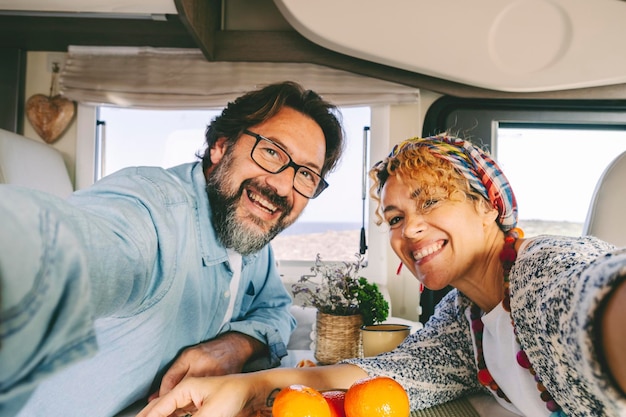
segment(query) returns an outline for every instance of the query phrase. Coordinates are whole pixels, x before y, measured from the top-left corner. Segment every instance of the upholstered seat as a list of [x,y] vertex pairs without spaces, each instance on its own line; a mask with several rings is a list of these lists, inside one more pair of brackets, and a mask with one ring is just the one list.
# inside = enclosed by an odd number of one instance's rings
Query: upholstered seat
[[0,128],[0,184],[12,184],[42,190],[64,198],[73,192],[73,186],[63,159],[61,153],[51,146]]
[[583,229],[583,235],[590,235],[598,237],[608,242],[621,247],[626,246],[626,186],[624,183],[626,180],[626,150],[611,162],[601,176],[596,186],[591,202]]

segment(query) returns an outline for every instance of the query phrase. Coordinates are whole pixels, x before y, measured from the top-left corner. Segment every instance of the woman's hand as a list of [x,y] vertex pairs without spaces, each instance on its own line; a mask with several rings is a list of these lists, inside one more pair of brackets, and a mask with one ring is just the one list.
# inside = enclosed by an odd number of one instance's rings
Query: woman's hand
[[156,417],[183,416],[189,413],[199,417],[223,417],[246,416],[254,415],[255,411],[252,406],[254,393],[252,388],[254,384],[253,377],[248,377],[244,375],[231,375],[221,377],[187,378],[181,382],[168,393],[151,401],[136,417]]
[[267,347],[252,337],[238,333],[233,332],[223,334],[214,339],[185,349],[163,376],[159,391],[150,396],[149,401],[167,393],[185,378],[194,377],[227,375],[241,372],[246,361],[261,354],[267,354]]

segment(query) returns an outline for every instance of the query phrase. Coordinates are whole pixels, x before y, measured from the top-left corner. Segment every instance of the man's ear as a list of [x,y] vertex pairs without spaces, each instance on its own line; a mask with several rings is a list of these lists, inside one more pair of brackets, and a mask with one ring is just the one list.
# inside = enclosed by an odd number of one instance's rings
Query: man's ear
[[227,139],[224,137],[220,137],[210,148],[210,156],[212,164],[215,165],[221,160],[225,153],[227,148]]

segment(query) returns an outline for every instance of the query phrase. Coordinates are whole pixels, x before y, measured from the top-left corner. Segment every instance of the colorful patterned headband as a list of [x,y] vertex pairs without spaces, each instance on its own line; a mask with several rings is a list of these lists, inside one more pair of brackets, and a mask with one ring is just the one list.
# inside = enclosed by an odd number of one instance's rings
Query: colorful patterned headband
[[506,232],[516,227],[518,216],[518,210],[516,200],[510,184],[496,162],[485,152],[468,142],[458,138],[442,136],[435,136],[424,138],[412,138],[395,145],[388,157],[393,158],[405,149],[415,147],[427,147],[433,155],[450,162],[458,172],[462,174],[469,182],[471,188],[490,201],[499,214],[497,221],[501,229]]

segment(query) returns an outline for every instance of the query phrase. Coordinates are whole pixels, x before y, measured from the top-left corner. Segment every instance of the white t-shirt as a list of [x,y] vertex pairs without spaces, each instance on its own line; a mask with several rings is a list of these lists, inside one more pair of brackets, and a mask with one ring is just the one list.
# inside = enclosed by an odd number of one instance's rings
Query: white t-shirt
[[229,304],[222,323],[221,328],[228,323],[231,319],[233,314],[234,308],[234,304],[237,297],[238,289],[241,277],[242,261],[242,256],[237,252],[227,247],[227,253],[229,258],[229,262],[233,271],[233,276],[230,283],[229,290]]
[[[533,376],[528,369],[522,368],[517,362],[516,356],[520,349],[513,331],[510,314],[503,307],[501,302],[490,312],[482,316],[482,321],[484,325],[483,334],[483,346],[484,358],[487,368],[500,388],[508,397],[511,403],[497,396],[494,390],[489,389],[501,406],[514,413],[525,416],[549,416],[551,412],[546,407],[546,403],[540,398],[540,394]],[[476,344],[474,332],[472,334],[474,355],[476,358]],[[467,308],[466,315],[471,325],[470,308]]]

